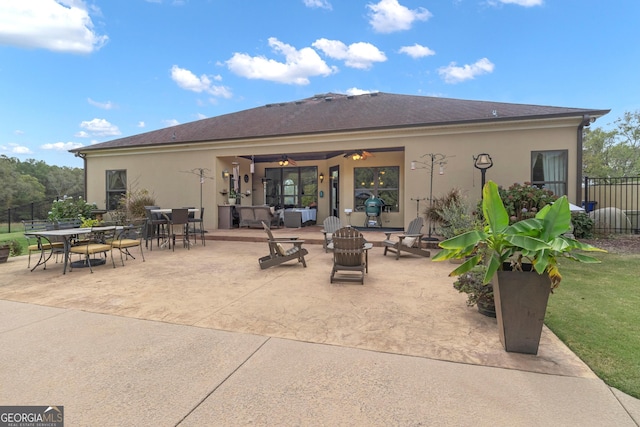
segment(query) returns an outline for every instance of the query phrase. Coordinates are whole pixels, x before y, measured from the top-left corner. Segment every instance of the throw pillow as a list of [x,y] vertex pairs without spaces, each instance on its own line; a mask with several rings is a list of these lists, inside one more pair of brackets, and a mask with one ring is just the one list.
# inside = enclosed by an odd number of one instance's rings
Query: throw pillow
[[286,252],[284,248],[280,243],[276,243],[276,247],[277,253],[281,256],[285,256],[286,254]]
[[416,240],[416,237],[404,237],[406,238],[402,239],[402,243],[404,246],[411,247],[413,246]]

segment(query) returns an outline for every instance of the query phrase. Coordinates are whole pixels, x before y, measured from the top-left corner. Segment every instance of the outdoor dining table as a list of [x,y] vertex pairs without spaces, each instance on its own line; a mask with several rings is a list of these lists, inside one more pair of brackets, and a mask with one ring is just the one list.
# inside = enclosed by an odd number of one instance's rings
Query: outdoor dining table
[[[58,237],[63,238],[63,274],[66,274],[66,269],[69,263],[70,255],[71,240],[81,235],[88,234],[96,231],[101,232],[112,230],[122,229],[122,226],[101,226],[103,227],[70,228],[46,230],[32,231],[23,233],[26,235],[35,237],[38,241],[41,248],[41,253],[38,261],[31,271],[34,271],[38,266],[46,264],[54,253],[53,247],[51,244],[51,238]],[[42,240],[43,238],[48,241],[43,244]]]
[[[51,257],[54,251],[51,242],[51,238],[63,238],[63,255],[64,259],[63,274],[66,274],[66,270],[70,256],[69,253],[71,239],[80,235],[91,233],[92,228],[67,228],[65,229],[44,230],[25,232],[24,234],[28,236],[32,236],[36,238],[41,248],[40,258],[36,264],[31,270],[32,272],[39,266],[44,264],[46,270],[46,263]],[[44,243],[42,242],[43,238],[48,241]]]

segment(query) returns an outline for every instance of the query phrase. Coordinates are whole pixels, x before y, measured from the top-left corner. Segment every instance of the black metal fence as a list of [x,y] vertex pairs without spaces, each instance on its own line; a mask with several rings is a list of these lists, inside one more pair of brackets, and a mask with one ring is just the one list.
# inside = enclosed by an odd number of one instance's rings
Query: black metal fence
[[594,220],[595,225],[594,232],[607,234],[616,233],[631,233],[640,234],[640,177],[626,177],[600,178],[584,177],[584,195],[583,206],[590,217]]
[[[34,202],[9,208],[5,213],[3,218],[0,218],[0,223],[7,223],[7,232],[9,233],[22,230],[22,226],[21,222],[24,220],[46,220],[53,204],[53,200],[47,201]],[[78,194],[70,196],[76,198],[84,194]],[[56,200],[60,200],[57,197]]]

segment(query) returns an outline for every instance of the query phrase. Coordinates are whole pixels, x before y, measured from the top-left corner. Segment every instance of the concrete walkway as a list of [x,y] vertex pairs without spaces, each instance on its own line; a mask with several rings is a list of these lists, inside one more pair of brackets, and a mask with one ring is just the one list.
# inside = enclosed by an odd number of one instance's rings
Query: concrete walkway
[[[409,256],[398,261],[374,247],[369,256],[370,268],[364,284],[328,284],[332,259],[318,244],[308,244],[307,269],[295,262],[261,271],[256,260],[267,252],[267,243],[207,240],[207,246],[145,252],[146,263],[139,258],[113,268],[75,269],[63,276],[61,264],[49,263],[46,270],[28,271],[26,257],[11,258],[0,270],[0,405],[63,405],[67,425],[383,425],[522,425],[637,426],[640,419],[640,401],[608,387],[545,327],[538,356],[505,353],[499,342],[496,323],[464,305],[465,297],[451,288],[450,264]],[[274,230],[275,235],[306,234],[312,230]],[[263,238],[259,233],[242,231],[241,235]]]

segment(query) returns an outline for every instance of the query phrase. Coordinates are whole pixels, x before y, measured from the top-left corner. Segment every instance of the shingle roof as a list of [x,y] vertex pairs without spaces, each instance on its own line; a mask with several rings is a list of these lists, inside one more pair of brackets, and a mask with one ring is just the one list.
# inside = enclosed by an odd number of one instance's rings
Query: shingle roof
[[72,150],[72,152],[82,152],[99,149],[172,144],[184,142],[198,142],[335,132],[422,126],[449,125],[465,123],[580,116],[587,114],[596,117],[606,114],[610,110],[599,110],[505,103],[383,93],[376,93],[354,96],[329,93],[297,101],[272,104],[135,135]]

